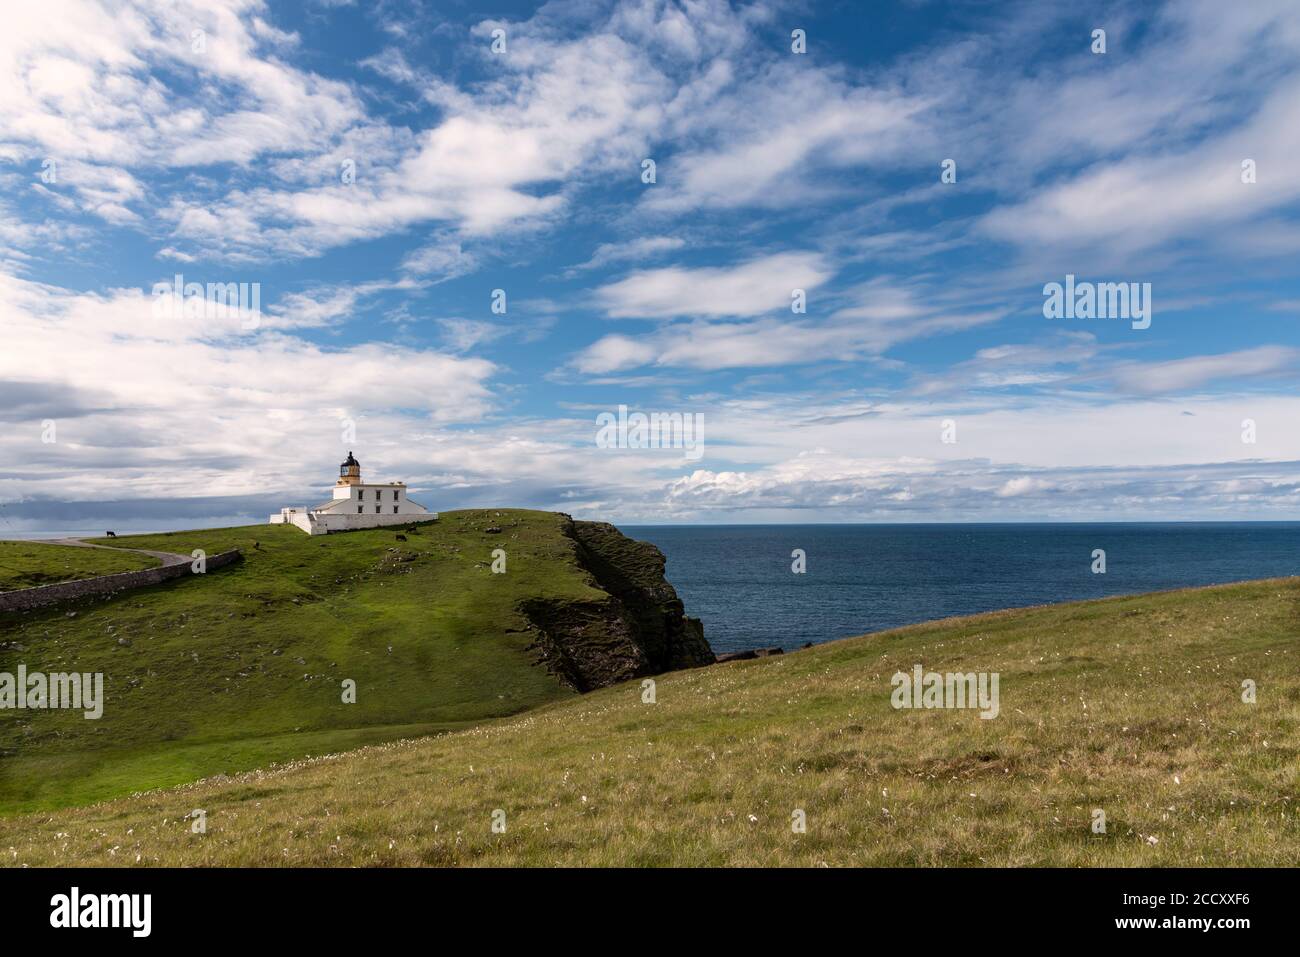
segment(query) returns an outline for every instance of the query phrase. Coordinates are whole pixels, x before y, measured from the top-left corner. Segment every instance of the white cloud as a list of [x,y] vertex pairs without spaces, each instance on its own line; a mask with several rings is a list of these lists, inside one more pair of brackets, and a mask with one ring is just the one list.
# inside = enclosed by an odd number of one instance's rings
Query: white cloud
[[465,249],[461,243],[449,237],[435,237],[431,241],[407,254],[402,261],[401,267],[404,272],[425,277],[434,282],[447,281],[475,271],[479,265],[477,257]]
[[[8,11],[0,49],[0,141],[21,144],[30,156],[48,155],[91,162],[163,166],[223,162],[245,163],[268,151],[300,151],[304,143],[333,136],[361,117],[360,107],[346,85],[291,68],[259,48],[264,44],[281,49],[293,38],[270,27],[256,15],[264,5],[246,0],[217,0],[159,5],[127,2],[110,6],[89,0],[53,0],[40,6],[24,5]],[[185,73],[202,82],[201,92],[184,97],[150,71],[156,66]],[[204,31],[202,50],[195,50],[194,31]]]
[[[268,472],[295,472],[303,446],[315,444],[331,455],[343,416],[372,417],[417,428],[480,420],[495,404],[487,384],[497,369],[489,361],[374,343],[327,349],[268,328],[242,333],[234,315],[167,319],[153,317],[151,300],[142,290],[114,290],[101,295],[70,292],[0,274],[0,323],[23,348],[0,350],[0,380],[67,396],[88,395],[81,413],[59,422],[58,443],[44,448],[40,441],[41,408],[32,406],[26,427],[14,425],[0,444],[16,454],[12,461],[49,462],[40,487],[76,497],[137,497],[143,494],[238,494],[256,491]],[[256,475],[229,464],[258,460]],[[140,484],[121,484],[124,476],[138,476]]]
[[506,335],[509,330],[502,325],[485,321],[460,318],[444,318],[436,321],[443,330],[443,340],[449,349],[457,353],[467,352],[477,346],[494,340]]
[[920,117],[932,102],[893,90],[854,86],[832,73],[786,60],[736,77],[733,85],[723,91],[713,90],[707,106],[675,117],[677,132],[697,143],[661,163],[657,184],[648,190],[644,202],[651,211],[674,212],[710,207],[789,206],[828,192],[811,174],[831,169],[896,163],[907,150],[919,150],[931,138]]
[[1285,372],[1294,373],[1300,365],[1300,349],[1278,346],[1263,346],[1216,355],[1208,355],[1161,361],[1121,363],[1105,374],[1121,389],[1128,392],[1146,394],[1169,393],[1194,389],[1219,380],[1263,376]]
[[[1231,516],[1246,508],[1255,516],[1300,517],[1300,436],[1286,424],[1300,413],[1300,399],[1282,394],[1242,397],[1205,397],[1179,401],[1040,398],[1027,403],[997,400],[978,407],[969,400],[877,403],[870,416],[837,414],[839,406],[808,396],[773,396],[762,402],[730,402],[708,412],[705,463],[687,469],[665,489],[667,512],[680,516],[744,515],[747,520],[875,519],[914,520],[1171,518]],[[1248,414],[1259,424],[1259,444],[1241,442],[1241,419]],[[957,423],[957,444],[941,442],[942,421],[951,417]]]
[[613,318],[670,318],[686,316],[736,317],[756,315],[791,306],[793,290],[811,291],[822,285],[832,274],[820,253],[792,252],[762,256],[733,267],[674,267],[638,271],[623,279],[599,288],[594,295],[597,305]]
[[598,246],[589,260],[570,268],[566,273],[570,276],[583,271],[604,267],[615,263],[638,262],[682,249],[686,245],[686,241],[679,237],[665,236],[647,236],[617,243],[603,243]]
[[[693,322],[668,324],[638,338],[621,334],[604,336],[574,357],[570,366],[579,373],[599,375],[624,371],[648,364],[710,370],[852,360],[877,356],[900,342],[994,322],[1003,316],[997,309],[970,310],[946,309],[929,301],[924,293],[885,277],[861,285],[850,293],[855,303],[833,311],[827,319],[811,318],[817,312],[813,290],[831,274],[821,257],[805,254],[780,254],[750,261],[732,269],[678,268],[644,271],[597,290],[596,301],[613,317],[666,317],[688,315],[706,317]],[[791,290],[802,287],[809,295],[809,315],[791,313]],[[708,321],[731,316],[755,316],[761,313],[774,314],[741,322]]]
[[1089,333],[1061,333],[1040,344],[1004,344],[978,350],[972,359],[955,363],[938,372],[916,375],[910,384],[910,391],[917,395],[959,394],[973,390],[999,390],[1011,386],[1044,386],[1070,380],[1075,377],[1078,369],[1098,355],[1102,351],[1095,336]]
[[1049,490],[1055,487],[1053,483],[1045,480],[1028,476],[1021,476],[1006,481],[994,494],[1000,498],[1011,498],[1037,492]]
[[364,299],[386,291],[419,289],[421,285],[408,279],[396,281],[376,281],[353,284],[336,284],[317,287],[307,291],[287,294],[266,310],[267,315],[260,328],[282,330],[322,327],[336,325],[353,317],[357,307]]
[[574,361],[575,368],[580,372],[598,374],[620,371],[645,365],[651,363],[657,356],[656,348],[652,343],[623,335],[609,335],[602,338],[584,349]]
[[[176,202],[169,211],[177,240],[238,257],[254,258],[264,249],[291,255],[314,255],[331,246],[380,236],[432,221],[470,237],[496,235],[507,229],[542,224],[566,208],[568,191],[592,171],[606,171],[642,151],[656,114],[653,106],[667,91],[667,80],[646,56],[614,34],[599,31],[573,40],[554,39],[543,25],[517,24],[511,26],[510,53],[496,58],[482,48],[491,79],[471,92],[429,79],[426,94],[446,113],[437,125],[422,131],[396,157],[376,156],[351,185],[335,182],[293,191],[271,187],[233,193],[226,199],[245,228],[224,228],[219,240],[203,220],[204,203]],[[403,69],[395,59],[383,67],[390,76],[406,80],[421,74]]]
[[[1162,7],[1140,48],[1106,55],[1113,67],[1068,70],[1063,78],[1018,80],[1006,97],[1016,148],[1004,150],[1012,162],[998,184],[1012,194],[1028,176],[1043,175],[1048,185],[985,216],[982,233],[1035,250],[1041,246],[1105,248],[1122,257],[1180,240],[1219,245],[1218,228],[1262,224],[1277,210],[1300,199],[1300,183],[1284,173],[1300,146],[1300,127],[1293,120],[1300,103],[1300,32],[1291,2],[1276,0],[1244,5],[1194,0]],[[1249,158],[1257,164],[1258,182],[1243,185],[1241,163]],[[1252,238],[1247,232],[1233,234],[1229,249],[1239,249]],[[1082,162],[1085,168],[1058,178],[1055,170]]]

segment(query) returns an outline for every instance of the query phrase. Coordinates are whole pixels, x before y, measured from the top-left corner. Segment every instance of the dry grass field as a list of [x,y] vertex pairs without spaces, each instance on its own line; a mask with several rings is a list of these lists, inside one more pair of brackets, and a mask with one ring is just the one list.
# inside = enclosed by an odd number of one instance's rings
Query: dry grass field
[[[788,655],[674,673],[658,678],[651,704],[636,681],[437,736],[394,742],[66,810],[0,819],[0,858],[6,865],[251,865],[264,866],[619,865],[970,866],[991,865],[1293,865],[1300,856],[1300,579],[1286,579],[995,613],[840,641]],[[894,710],[890,677],[919,663],[933,671],[998,672],[1001,714],[987,721],[971,710]],[[205,811],[206,833],[195,833],[190,813]],[[1256,703],[1242,701],[1246,679],[1257,687]],[[1094,811],[1105,811],[1105,833],[1093,832]],[[807,819],[803,834],[791,826],[797,810]]]

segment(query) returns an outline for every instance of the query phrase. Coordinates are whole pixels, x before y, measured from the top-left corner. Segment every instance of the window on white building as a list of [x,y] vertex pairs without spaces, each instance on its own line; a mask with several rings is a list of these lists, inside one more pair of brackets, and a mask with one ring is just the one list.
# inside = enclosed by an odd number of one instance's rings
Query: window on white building
[[396,514],[398,513],[398,506],[394,505],[393,508],[393,513]]
[[364,512],[364,506],[359,505],[357,508],[357,512],[360,514]]

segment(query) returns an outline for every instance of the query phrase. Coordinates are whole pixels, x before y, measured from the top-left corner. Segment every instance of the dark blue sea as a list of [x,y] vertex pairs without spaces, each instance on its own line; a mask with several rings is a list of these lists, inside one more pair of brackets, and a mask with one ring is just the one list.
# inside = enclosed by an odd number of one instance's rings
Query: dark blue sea
[[[667,576],[684,602],[688,614],[703,619],[707,639],[718,652],[777,645],[791,650],[809,641],[818,642],[939,618],[1007,608],[1270,577],[1300,575],[1300,523],[790,525],[756,526],[623,526],[627,535],[656,544],[667,556]],[[1094,549],[1106,551],[1106,574],[1092,573]],[[806,573],[792,573],[793,549],[806,552]]]

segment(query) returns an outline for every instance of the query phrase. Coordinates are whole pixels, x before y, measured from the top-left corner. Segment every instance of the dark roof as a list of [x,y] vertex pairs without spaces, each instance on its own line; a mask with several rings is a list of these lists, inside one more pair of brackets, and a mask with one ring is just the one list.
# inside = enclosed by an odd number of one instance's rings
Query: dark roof
[[359,462],[354,458],[353,454],[350,450],[347,459],[341,464],[341,468],[345,467],[354,466],[359,467]]

